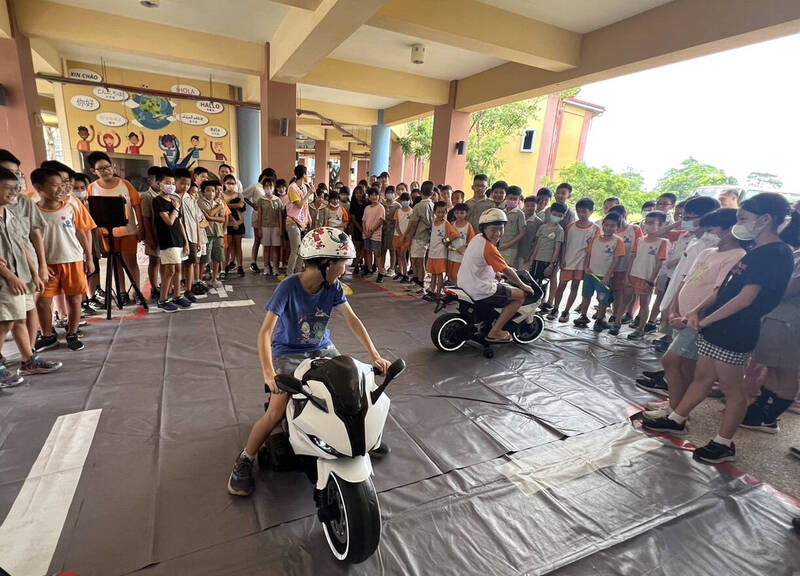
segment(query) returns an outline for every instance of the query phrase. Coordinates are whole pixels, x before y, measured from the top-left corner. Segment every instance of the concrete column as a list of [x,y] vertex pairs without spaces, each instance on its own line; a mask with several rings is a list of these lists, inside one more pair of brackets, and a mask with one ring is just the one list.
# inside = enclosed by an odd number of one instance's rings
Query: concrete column
[[[260,127],[259,111],[252,108],[238,107],[236,111],[238,158],[237,169],[242,186],[246,188],[257,182],[260,171]],[[245,215],[246,237],[252,237],[252,229],[251,222],[252,208],[247,205]]]
[[437,184],[450,184],[455,189],[463,189],[464,174],[466,166],[466,149],[464,155],[459,155],[456,150],[456,143],[460,141],[468,141],[469,132],[470,114],[466,112],[460,112],[455,109],[458,82],[453,80],[450,84],[450,94],[448,103],[434,108],[434,116],[433,139],[429,175],[431,180]]
[[352,187],[352,176],[350,171],[352,167],[352,154],[349,148],[340,152],[340,179],[344,184],[345,186]]
[[404,163],[404,156],[402,148],[399,143],[395,141],[391,141],[391,151],[389,164],[390,184],[395,185],[403,181]]
[[0,39],[0,82],[6,90],[7,104],[0,107],[0,148],[7,149],[20,159],[23,171],[28,174],[47,158],[40,113],[39,100],[36,87],[30,44],[28,38],[20,32],[16,25],[13,10],[13,3],[9,2],[9,13],[13,38]]
[[[272,167],[280,178],[290,179],[293,175],[293,171],[296,161],[296,85],[274,82],[269,79],[270,74],[269,65],[270,50],[269,43],[265,43],[265,70],[260,79],[261,89],[261,168]],[[285,120],[287,131],[285,136],[281,135],[281,120]]]
[[355,184],[361,180],[368,180],[370,167],[370,160],[366,159],[359,159],[357,162],[357,171],[355,180]]
[[378,124],[373,126],[371,130],[371,168],[372,174],[378,175],[384,171],[389,171],[390,148],[391,138],[391,129],[383,123],[384,110],[378,110]]
[[315,140],[315,177],[314,182],[316,186],[320,183],[324,183],[330,187],[329,176],[328,161],[330,157],[330,142],[326,140]]

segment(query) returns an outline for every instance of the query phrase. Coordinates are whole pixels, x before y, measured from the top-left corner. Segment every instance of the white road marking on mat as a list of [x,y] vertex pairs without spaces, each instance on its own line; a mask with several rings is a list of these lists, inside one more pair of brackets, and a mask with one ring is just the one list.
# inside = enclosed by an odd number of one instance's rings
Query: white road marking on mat
[[58,417],[6,518],[0,528],[0,565],[11,574],[39,576],[47,573],[58,542],[94,436],[102,409],[95,409]]
[[212,289],[208,291],[210,292],[209,293],[215,294],[219,297],[222,298],[226,298],[228,297],[227,290],[223,289]]
[[549,449],[538,450],[531,456],[512,460],[497,467],[498,472],[504,475],[526,495],[530,496],[541,490],[555,488],[568,482],[592,473],[600,469],[629,463],[634,458],[663,446],[658,439],[646,436],[632,428],[629,424],[619,425],[616,430],[601,431],[564,441],[550,443]]
[[[239,307],[246,306],[250,306],[256,303],[250,299],[244,300],[237,300],[219,301],[198,303],[192,304],[191,308],[181,309],[180,313],[195,310]],[[150,308],[148,313],[162,313],[163,310],[156,308]]]
[[234,288],[230,285],[225,285],[225,288],[227,292],[232,292]]

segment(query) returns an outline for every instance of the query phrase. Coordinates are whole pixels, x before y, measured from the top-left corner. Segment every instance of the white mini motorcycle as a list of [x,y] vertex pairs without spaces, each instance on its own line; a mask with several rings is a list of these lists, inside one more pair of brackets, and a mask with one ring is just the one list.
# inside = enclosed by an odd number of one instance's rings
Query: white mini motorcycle
[[[483,347],[483,353],[486,358],[493,358],[494,352],[486,337],[503,308],[490,308],[475,301],[463,290],[456,287],[444,289],[443,308],[454,301],[458,303],[458,312],[445,313],[437,317],[431,328],[431,339],[436,348],[444,352],[453,352],[460,349],[468,341],[476,342]],[[540,337],[545,327],[545,322],[538,310],[537,304],[544,294],[543,288],[524,270],[518,270],[517,274],[522,281],[533,289],[534,295],[527,295],[523,304],[504,329],[511,333],[513,340],[521,344],[530,344]]]
[[275,380],[278,387],[292,396],[286,410],[286,423],[291,451],[316,487],[314,495],[318,515],[331,551],[338,560],[353,563],[362,562],[372,555],[379,545],[381,527],[380,510],[376,492],[371,480],[372,468],[369,451],[379,447],[391,400],[383,393],[389,383],[405,369],[405,362],[400,358],[390,365],[382,384],[376,386],[373,367],[347,356],[333,358],[308,359],[302,362],[293,375],[277,375]]

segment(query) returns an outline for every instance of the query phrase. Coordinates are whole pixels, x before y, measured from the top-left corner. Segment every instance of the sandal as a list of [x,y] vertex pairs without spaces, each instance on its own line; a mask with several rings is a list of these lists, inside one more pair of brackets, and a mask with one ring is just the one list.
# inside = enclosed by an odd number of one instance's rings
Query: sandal
[[513,338],[511,334],[507,332],[507,338],[499,338],[495,339],[495,338],[486,337],[485,340],[490,343],[507,343],[512,342]]

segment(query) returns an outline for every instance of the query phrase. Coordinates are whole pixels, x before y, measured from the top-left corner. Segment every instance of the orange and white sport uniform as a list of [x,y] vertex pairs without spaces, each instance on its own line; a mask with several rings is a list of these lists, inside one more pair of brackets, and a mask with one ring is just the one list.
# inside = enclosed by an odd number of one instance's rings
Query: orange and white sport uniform
[[137,235],[138,231],[135,211],[135,207],[141,204],[140,194],[131,183],[122,178],[118,178],[115,184],[109,188],[103,187],[101,180],[92,181],[87,190],[89,196],[108,197],[122,197],[126,199],[126,215],[128,222],[126,226],[114,228],[112,232],[116,249],[125,254],[135,254],[137,250]]
[[55,276],[47,282],[42,297],[51,298],[62,292],[68,296],[82,295],[86,293],[87,285],[84,269],[85,254],[82,246],[78,239],[78,234],[82,231],[90,231],[96,228],[95,222],[81,202],[71,197],[63,202],[61,207],[55,210],[48,210],[36,205],[44,220],[43,239],[46,259],[49,267]]
[[427,266],[427,272],[434,274],[445,274],[447,267],[448,244],[459,236],[454,227],[445,219],[441,224],[431,223],[431,238],[429,246]]
[[457,284],[458,273],[464,256],[456,250],[468,245],[470,241],[474,238],[475,234],[470,221],[465,221],[464,225],[459,227],[456,221],[453,223],[453,227],[459,236],[450,242],[450,249],[447,255],[447,275],[451,282]]
[[630,271],[630,284],[636,294],[647,294],[653,291],[653,286],[647,282],[654,282],[656,271],[660,262],[666,261],[670,242],[664,238],[651,238],[643,237],[636,240],[633,250],[633,258]]
[[600,233],[599,225],[589,222],[586,226],[582,226],[578,220],[569,224],[566,230],[563,251],[563,255],[561,267],[561,281],[578,280],[582,280],[584,275],[584,269],[588,246],[591,240]]
[[487,241],[483,234],[477,234],[468,245],[463,257],[456,284],[462,289],[474,300],[482,300],[493,296],[497,290],[498,281],[495,276],[509,267],[497,246]]
[[395,224],[393,242],[393,246],[396,248],[408,248],[404,240],[404,234],[408,228],[413,211],[410,207],[406,208],[397,209],[394,215]]

